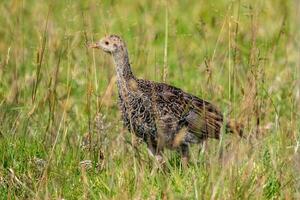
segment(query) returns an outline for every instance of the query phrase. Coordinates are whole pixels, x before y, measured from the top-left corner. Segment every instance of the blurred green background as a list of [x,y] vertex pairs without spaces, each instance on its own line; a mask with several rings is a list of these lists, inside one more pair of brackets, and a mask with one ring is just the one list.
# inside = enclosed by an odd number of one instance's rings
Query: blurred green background
[[[0,199],[48,199],[220,199],[300,199],[300,153],[300,124],[299,119],[300,103],[300,37],[299,33],[300,19],[300,3],[296,0],[262,0],[166,1],[98,1],[94,0],[80,1],[64,1],[2,0],[0,6],[0,184]],[[133,70],[136,76],[161,82],[163,78],[163,67],[168,67],[166,82],[214,103],[222,109],[225,115],[243,122],[247,139],[242,140],[226,135],[219,141],[209,140],[202,151],[198,145],[193,146],[192,163],[188,169],[182,170],[177,153],[166,151],[167,173],[154,168],[155,163],[148,155],[145,147],[123,128],[117,106],[114,68],[110,56],[100,51],[88,49],[86,45],[112,33],[120,35],[127,42]]]

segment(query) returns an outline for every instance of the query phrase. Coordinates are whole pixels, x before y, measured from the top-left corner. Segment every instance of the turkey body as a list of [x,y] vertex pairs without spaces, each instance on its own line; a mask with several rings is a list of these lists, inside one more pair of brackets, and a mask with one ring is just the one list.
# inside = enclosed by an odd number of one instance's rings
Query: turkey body
[[[223,122],[223,115],[215,106],[208,102],[185,92],[178,88],[162,83],[133,78],[124,85],[118,84],[119,96],[119,102],[124,123],[128,130],[144,140],[149,145],[154,149],[166,147],[171,148],[186,146],[191,143],[198,143],[207,138],[219,138],[220,133]],[[185,132],[181,138],[180,144],[178,147],[174,142],[177,134],[181,133],[181,129]],[[162,147],[158,147],[160,143]]]

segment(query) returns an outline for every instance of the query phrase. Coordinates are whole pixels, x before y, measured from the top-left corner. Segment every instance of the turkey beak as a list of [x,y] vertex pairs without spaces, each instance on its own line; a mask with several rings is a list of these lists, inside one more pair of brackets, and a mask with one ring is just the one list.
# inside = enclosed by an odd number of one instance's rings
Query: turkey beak
[[95,48],[99,49],[100,47],[100,42],[96,42],[96,43],[91,44],[90,43],[89,48]]

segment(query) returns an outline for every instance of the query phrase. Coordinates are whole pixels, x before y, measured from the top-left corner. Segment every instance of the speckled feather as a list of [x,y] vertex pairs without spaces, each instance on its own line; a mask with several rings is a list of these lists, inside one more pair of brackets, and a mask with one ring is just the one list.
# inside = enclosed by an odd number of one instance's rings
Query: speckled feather
[[[127,95],[123,97],[123,96],[119,94],[120,107],[122,111],[125,126],[128,127],[129,131],[134,133],[139,137],[143,138],[145,142],[151,141],[152,145],[156,145],[158,139],[163,140],[167,147],[172,147],[173,141],[177,134],[183,127],[187,127],[186,136],[182,139],[182,144],[195,143],[200,142],[208,137],[219,138],[220,130],[223,123],[223,117],[221,112],[214,106],[212,104],[197,97],[184,92],[180,89],[163,83],[158,83],[146,80],[136,79],[131,79],[129,86],[119,86],[119,90],[127,90]],[[160,130],[161,134],[157,134],[158,130]],[[126,89],[120,87],[127,87]]]

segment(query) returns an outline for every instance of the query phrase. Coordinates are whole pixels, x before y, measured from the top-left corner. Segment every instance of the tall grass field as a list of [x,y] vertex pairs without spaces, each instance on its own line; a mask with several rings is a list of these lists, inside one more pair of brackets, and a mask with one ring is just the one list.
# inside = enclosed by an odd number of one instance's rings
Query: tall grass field
[[[73,1],[69,0],[1,0],[0,9],[0,199],[230,199],[300,199],[300,4],[299,0],[194,0],[190,1],[174,0],[157,1],[135,0],[114,1],[90,0]],[[126,130],[123,126],[117,102],[116,74],[111,57],[101,51],[88,48],[88,44],[92,43],[109,34],[119,34],[127,43],[133,72],[137,77],[171,84],[217,105],[227,117],[234,119],[244,124],[244,138],[223,133],[220,140],[210,139],[201,145],[193,145],[191,149],[191,160],[188,167],[184,168],[176,151],[166,150],[164,154],[165,165],[161,167],[148,153],[146,145]]]

